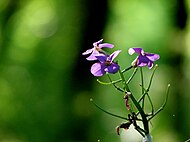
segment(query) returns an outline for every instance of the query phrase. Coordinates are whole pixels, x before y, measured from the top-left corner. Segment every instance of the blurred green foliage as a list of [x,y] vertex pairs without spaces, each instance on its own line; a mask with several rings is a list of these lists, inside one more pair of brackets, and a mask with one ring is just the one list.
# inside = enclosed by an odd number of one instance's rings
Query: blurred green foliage
[[[80,77],[83,74],[76,69],[78,62],[88,62],[84,60],[78,61],[81,54],[81,46],[83,41],[91,41],[84,38],[84,30],[88,24],[88,12],[87,7],[90,2],[83,0],[31,0],[27,1],[21,0],[1,0],[0,3],[0,141],[5,142],[75,142],[84,141],[95,142],[99,140],[102,142],[120,142],[120,137],[116,135],[114,128],[123,121],[109,116],[95,109],[88,100],[92,97],[101,105],[106,109],[112,112],[123,115],[127,115],[127,113],[122,96],[115,91],[111,86],[100,86],[91,75],[87,77],[94,80],[91,84],[86,77],[86,88],[78,89],[82,86],[80,79],[76,85],[73,73]],[[158,62],[159,68],[155,76],[151,90],[153,100],[157,109],[162,104],[167,84],[171,83],[172,88],[170,94],[169,101],[164,111],[154,119],[151,128],[154,142],[173,142],[184,141],[189,138],[190,125],[189,116],[190,106],[188,102],[190,98],[188,85],[190,78],[189,70],[190,66],[189,61],[190,56],[189,27],[189,18],[185,23],[185,27],[181,27],[176,23],[177,12],[179,1],[175,0],[159,0],[155,1],[141,0],[119,0],[117,1],[109,0],[105,27],[102,37],[92,40],[97,41],[102,38],[107,42],[115,44],[115,49],[121,49],[123,53],[117,58],[122,68],[128,67],[135,56],[129,56],[127,52],[128,48],[133,47],[143,47],[145,51],[160,54],[161,58]],[[121,138],[126,137],[124,141],[133,141],[132,139],[137,137],[136,133],[131,130],[122,132]],[[136,76],[130,87],[138,94],[138,84],[139,78]],[[189,16],[189,9],[190,1],[186,0],[184,5]],[[149,76],[151,71],[144,69],[145,76]],[[81,66],[80,71],[90,70],[85,66]],[[94,11],[98,11],[98,7],[94,7]],[[102,25],[101,21],[93,21]],[[93,90],[89,89],[88,86],[93,86]],[[84,47],[87,49],[92,47]]]

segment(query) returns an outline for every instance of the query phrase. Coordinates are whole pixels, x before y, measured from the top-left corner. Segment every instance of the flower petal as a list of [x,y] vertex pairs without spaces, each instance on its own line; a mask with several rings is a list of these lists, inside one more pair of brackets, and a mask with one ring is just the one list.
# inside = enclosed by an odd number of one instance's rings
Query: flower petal
[[100,45],[98,44],[101,44],[103,41],[103,39],[102,39],[98,41],[93,43],[94,48],[95,47]]
[[160,57],[158,54],[149,53],[145,53],[146,56],[149,60],[154,61],[158,60]]
[[137,66],[142,67],[146,66],[148,63],[140,62],[139,63],[138,61]]
[[94,50],[93,50],[91,55],[89,57],[85,58],[90,61],[95,60],[97,60],[96,56],[101,55],[98,51]]
[[113,62],[110,66],[106,66],[106,68],[104,70],[109,73],[115,73],[119,70],[120,66],[117,64]]
[[88,49],[88,50],[82,53],[82,55],[86,55],[92,53],[94,48],[90,49]]
[[148,68],[151,69],[153,66],[153,62],[151,60],[148,64]]
[[101,44],[99,44],[100,49],[101,48],[105,47],[109,48],[113,48],[115,46],[113,44],[105,43]]
[[105,74],[104,67],[100,64],[102,63],[94,63],[91,67],[91,73],[95,76],[103,76]]
[[145,56],[139,55],[138,60],[137,58],[138,62],[137,60],[137,66],[146,66],[150,60]]
[[121,51],[122,50],[119,50],[115,51],[109,56],[111,61],[113,61],[118,55]]
[[102,63],[106,62],[107,56],[103,54],[101,54],[97,56],[94,56]]
[[139,56],[142,52],[143,51],[142,48],[129,48],[128,53],[131,55],[135,53],[139,54]]

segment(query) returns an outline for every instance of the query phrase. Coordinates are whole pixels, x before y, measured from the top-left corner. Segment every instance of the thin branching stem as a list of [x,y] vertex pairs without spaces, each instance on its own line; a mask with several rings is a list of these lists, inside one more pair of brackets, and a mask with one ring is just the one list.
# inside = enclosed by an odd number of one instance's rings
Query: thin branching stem
[[148,92],[151,86],[152,82],[155,72],[158,67],[158,65],[156,64],[151,75],[149,83],[147,90]]
[[[114,83],[111,84],[117,89],[117,90],[121,92],[125,92],[125,91]],[[111,78],[107,72],[108,79],[111,81],[109,82],[113,82]]]
[[142,92],[142,109],[144,109],[145,95],[143,95],[144,93],[144,80],[142,67],[140,67],[141,80]]
[[121,71],[123,73],[133,68],[133,66],[131,66]]
[[146,115],[144,111],[141,107],[140,105],[135,98],[131,92],[128,86],[128,83],[127,85],[124,77],[121,71],[119,69],[119,73],[123,83],[124,83],[125,87],[126,93],[130,93],[130,97],[133,102],[135,106],[138,110],[142,118],[143,126],[144,124],[145,135],[148,134],[149,134],[148,119],[147,121]]
[[168,84],[166,92],[166,97],[164,102],[162,106],[147,120],[149,121],[155,116],[162,111],[165,107],[166,106],[169,94],[170,84]]
[[129,84],[131,80],[132,80],[136,73],[138,69],[139,68],[135,68],[132,74],[129,79],[128,79],[126,83]]
[[121,79],[116,80],[111,82],[105,82],[101,81],[98,79],[97,78],[97,82],[103,85],[109,85],[118,83],[122,81]]
[[[139,129],[141,127],[135,127],[136,130],[144,137],[145,137],[144,133],[140,130],[143,128]],[[143,131],[144,131],[144,130],[143,129]]]
[[115,117],[126,120],[130,120],[128,118],[118,115],[112,113],[107,111],[95,103],[92,98],[90,100],[94,105],[96,107],[107,114],[111,115],[111,116]]
[[[146,90],[143,85],[143,80],[141,85],[143,91],[141,92],[145,92],[143,94],[138,101],[140,104],[141,100],[143,104],[145,103],[143,103],[145,99],[145,95],[149,96],[148,97],[148,99],[152,108],[152,115],[154,112],[154,107],[150,97],[148,93],[150,89],[153,79],[155,72],[158,67],[158,65],[155,65],[153,72],[152,72],[148,86],[148,87]],[[141,71],[141,78],[143,79],[143,75]],[[144,107],[144,105],[141,106]],[[142,72],[142,69],[141,70]]]

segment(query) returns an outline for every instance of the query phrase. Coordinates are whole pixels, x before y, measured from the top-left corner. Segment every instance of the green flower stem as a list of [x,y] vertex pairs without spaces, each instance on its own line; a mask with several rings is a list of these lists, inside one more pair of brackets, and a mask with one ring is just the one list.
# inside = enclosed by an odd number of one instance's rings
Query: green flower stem
[[109,85],[118,83],[122,81],[121,79],[115,80],[116,81],[105,82],[101,81],[98,79],[97,78],[97,82],[103,85]]
[[128,79],[126,83],[129,84],[130,82],[131,81],[138,70],[138,68],[135,68],[132,74],[129,79]]
[[139,100],[140,101],[144,98],[144,94],[145,96],[149,91],[152,83],[153,77],[158,66],[159,65],[155,65],[155,67],[151,75],[148,87],[146,90],[143,85],[139,85],[141,86],[144,91],[145,89],[145,91]]
[[[126,81],[124,76],[121,70],[119,68],[119,73],[121,80],[122,78],[123,86],[126,91],[130,89],[129,88],[127,83],[126,85]],[[129,91],[129,92],[130,92],[131,91]]]
[[[142,89],[144,93],[138,101],[140,103],[141,100],[143,100],[144,103],[144,99],[146,94],[148,96],[149,102],[150,102],[152,109],[152,115],[154,113],[154,107],[153,107],[153,103],[152,103],[151,99],[148,93],[150,89],[154,75],[157,68],[158,68],[158,65],[157,64],[155,65],[154,69],[151,75],[148,87],[146,90],[143,85],[141,85]],[[141,73],[142,74],[142,73]],[[141,76],[142,76],[142,75]]]
[[149,130],[148,121],[146,117],[146,114],[145,114],[143,109],[142,109],[140,105],[132,94],[128,86],[128,84],[126,84],[126,82],[122,72],[119,70],[119,73],[123,83],[125,86],[126,93],[130,93],[130,97],[132,100],[135,106],[138,110],[142,118],[143,123],[145,132],[145,136],[147,134],[149,134]]
[[145,137],[145,136],[142,131],[142,129],[139,129],[139,127],[134,128],[144,137]]
[[151,107],[153,109],[151,111],[153,115],[154,112],[154,107],[151,99],[148,93],[147,94]]
[[158,67],[158,65],[156,64],[152,73],[149,84],[147,90],[148,92],[151,86],[152,82],[155,72]]
[[121,71],[123,73],[133,68],[133,66],[131,66]]
[[[132,100],[134,104],[138,110],[142,118],[142,121],[144,126],[145,134],[149,134],[149,130],[148,121],[146,117],[146,115],[140,105],[131,93],[130,97]],[[131,91],[129,90],[128,90],[129,92]]]
[[142,96],[143,94],[142,99],[142,109],[144,109],[145,95],[143,95],[144,93],[144,79],[143,74],[142,67],[140,67],[141,80],[142,90]]
[[107,114],[111,115],[111,116],[115,117],[126,120],[130,120],[129,119],[122,116],[111,113],[105,110],[94,102],[92,98],[89,100],[99,109]]
[[145,91],[143,95],[142,95],[138,101],[138,103],[140,103],[144,96],[147,95],[149,101],[152,109],[152,115],[154,112],[154,107],[151,99],[148,93],[148,92],[149,91],[144,88]]
[[[101,81],[98,79],[97,78],[97,82],[103,85],[109,85],[118,83],[122,81],[122,79],[114,80],[116,81],[105,82]],[[133,73],[129,79],[128,78],[127,84],[129,84],[129,83],[132,79],[136,73],[138,68],[135,68],[134,72]],[[123,70],[124,71],[120,71],[123,73],[123,72],[132,68],[132,66],[128,68]]]
[[166,96],[165,101],[161,107],[147,120],[149,121],[160,112],[163,110],[166,105],[168,98],[170,86],[170,84],[168,84],[166,92]]
[[[117,90],[121,92],[125,92],[122,88],[118,87],[115,83],[112,83],[112,84]],[[106,73],[108,77],[108,79],[111,81],[109,82],[113,82],[111,78],[108,73]]]

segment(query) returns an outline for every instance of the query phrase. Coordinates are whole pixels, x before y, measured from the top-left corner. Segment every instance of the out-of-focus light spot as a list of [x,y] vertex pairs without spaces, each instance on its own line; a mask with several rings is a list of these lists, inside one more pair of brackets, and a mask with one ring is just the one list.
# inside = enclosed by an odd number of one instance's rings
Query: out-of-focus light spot
[[[10,31],[11,37],[11,41],[8,50],[9,50],[8,53],[11,59],[20,62],[27,62],[32,60],[35,54],[35,47],[40,47],[38,46],[37,46],[41,40],[41,38],[48,38],[52,36],[56,33],[57,29],[58,22],[53,1],[49,0],[34,0],[34,1],[27,2],[25,7],[13,15],[8,22],[8,27],[7,29],[9,33]],[[11,29],[14,29],[14,32],[11,31]]]
[[32,31],[35,36],[42,38],[46,38],[51,36],[56,32],[57,28],[57,20],[52,4],[49,2],[51,1],[39,0],[34,0],[36,1],[32,1],[24,11],[26,11],[25,16],[26,19],[26,23],[31,31]]

